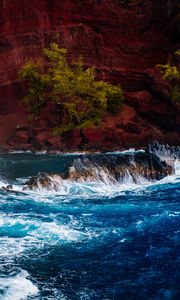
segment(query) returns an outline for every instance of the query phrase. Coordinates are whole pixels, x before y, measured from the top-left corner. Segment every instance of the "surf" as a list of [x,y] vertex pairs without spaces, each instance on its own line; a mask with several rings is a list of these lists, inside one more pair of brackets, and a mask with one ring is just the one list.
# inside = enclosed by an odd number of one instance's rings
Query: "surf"
[[[155,149],[151,146],[152,155],[161,158],[154,160],[164,167],[170,160],[172,172],[161,178],[158,173],[156,178],[144,176],[135,169],[141,165],[142,161],[137,161],[146,150],[137,151],[132,149],[124,152],[100,154],[53,155],[47,154],[18,153],[2,155],[0,161],[0,299],[5,300],[24,300],[34,299],[38,300],[63,299],[71,300],[82,299],[125,299],[134,300],[135,295],[139,295],[140,299],[166,299],[166,294],[172,299],[176,299],[178,292],[177,275],[179,236],[180,208],[179,204],[180,194],[180,163],[177,148],[169,152],[167,146],[161,147],[156,144]],[[28,182],[33,176],[38,183],[35,189],[24,189]],[[40,178],[45,178],[50,176],[50,184],[48,188],[41,183]],[[142,166],[152,168],[151,160]],[[123,163],[123,168],[115,169],[117,165],[122,166]],[[7,185],[11,186],[6,190]]]

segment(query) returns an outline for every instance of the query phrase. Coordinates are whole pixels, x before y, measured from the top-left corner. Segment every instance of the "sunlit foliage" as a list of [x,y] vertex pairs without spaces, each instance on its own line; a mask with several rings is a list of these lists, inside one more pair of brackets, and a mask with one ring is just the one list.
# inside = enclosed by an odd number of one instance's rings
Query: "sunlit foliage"
[[23,66],[19,72],[20,78],[26,80],[28,84],[27,94],[24,100],[31,113],[40,114],[41,109],[48,101],[52,101],[60,105],[62,111],[60,120],[59,121],[59,129],[55,128],[55,132],[63,132],[75,128],[81,128],[99,124],[104,113],[108,111],[113,113],[117,112],[123,100],[123,91],[119,86],[115,86],[103,81],[96,81],[95,67],[84,68],[81,57],[75,62],[69,63],[67,57],[67,50],[63,48],[59,48],[57,44],[54,43],[48,48],[43,49],[43,54],[46,61],[46,67],[39,63],[29,62]]
[[[177,103],[180,102],[180,86],[179,82],[180,78],[180,68],[179,70],[178,66],[172,65],[168,63],[164,65],[160,64],[157,64],[159,65],[155,66],[159,68],[162,75],[162,78],[169,81],[171,85],[171,99],[172,101]],[[174,53],[178,56],[180,56],[180,50],[178,50]]]

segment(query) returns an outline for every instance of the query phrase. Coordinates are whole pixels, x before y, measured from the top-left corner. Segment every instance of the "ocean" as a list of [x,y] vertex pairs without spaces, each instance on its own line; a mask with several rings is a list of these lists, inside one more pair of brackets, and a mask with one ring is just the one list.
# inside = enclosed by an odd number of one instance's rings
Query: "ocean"
[[[7,300],[48,300],[53,299],[66,300],[180,300],[180,271],[179,267],[180,251],[180,161],[176,160],[174,164],[175,173],[158,181],[150,181],[140,177],[135,183],[130,173],[120,181],[112,181],[103,169],[101,175],[94,181],[87,181],[83,178],[79,181],[64,180],[59,182],[58,190],[47,190],[40,186],[37,190],[27,190],[23,191],[22,186],[30,177],[40,172],[65,173],[68,163],[79,155],[67,154],[45,154],[15,153],[0,155],[0,300]],[[9,184],[13,186],[13,190],[7,190],[2,188]],[[121,155],[121,153],[114,153],[111,155]]]

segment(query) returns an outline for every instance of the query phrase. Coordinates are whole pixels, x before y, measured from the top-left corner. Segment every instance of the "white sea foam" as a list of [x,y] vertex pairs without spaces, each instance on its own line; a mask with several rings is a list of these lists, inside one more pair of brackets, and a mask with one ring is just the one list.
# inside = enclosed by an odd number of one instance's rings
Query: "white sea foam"
[[[172,175],[165,178],[159,181],[149,181],[145,178],[139,175],[136,175],[135,182],[131,175],[127,173],[120,182],[112,182],[112,179],[105,174],[105,176],[102,181],[99,180],[94,182],[82,180],[83,181],[79,182],[68,180],[63,180],[56,190],[47,190],[41,186],[35,191],[30,191],[28,190],[24,192],[28,194],[26,197],[33,197],[33,201],[40,202],[45,202],[49,203],[57,201],[59,202],[63,201],[64,202],[71,201],[71,199],[79,197],[81,198],[96,197],[100,195],[103,197],[111,197],[119,195],[127,191],[133,191],[148,187],[149,186],[157,184],[162,184],[173,181],[178,179],[177,175]],[[14,190],[22,191],[22,187],[18,186],[14,186]]]
[[169,175],[166,177],[165,177],[161,180],[157,182],[154,183],[157,184],[162,184],[175,182],[179,182],[180,180],[180,160],[176,159],[174,162],[174,172],[175,170],[174,174],[170,175]]
[[0,176],[0,188],[1,188],[6,185],[8,184],[6,179],[2,179]]
[[0,257],[13,257],[18,255],[22,252],[24,251],[24,247],[22,241],[21,241],[18,239],[5,237],[1,237],[0,240]]
[[[120,230],[115,230],[111,228],[105,231],[100,228],[82,229],[79,219],[76,223],[76,218],[69,216],[68,224],[64,225],[57,221],[53,215],[48,217],[52,219],[48,222],[38,217],[33,220],[27,219],[27,215],[19,214],[10,215],[4,214],[0,214],[0,232],[4,234],[0,239],[0,258],[4,257],[7,261],[27,250],[24,254],[29,253],[34,249],[42,248],[46,245],[53,245],[57,243],[84,241],[94,238],[99,243],[99,239],[106,239],[105,234],[117,234],[119,239],[119,243],[125,243],[127,239]],[[57,201],[58,203],[62,201],[70,201],[76,197],[85,199],[91,197],[96,197],[100,195],[103,197],[112,197],[128,191],[133,191],[143,189],[151,185],[157,185],[180,181],[180,161],[175,160],[175,174],[167,177],[159,181],[150,182],[142,177],[138,175],[135,182],[131,175],[127,172],[122,181],[118,182],[113,181],[103,169],[96,182],[85,181],[79,182],[68,180],[59,181],[59,187],[58,191],[47,191],[41,187],[36,191],[26,191],[28,195],[22,197],[24,202],[29,201],[46,202]],[[30,299],[29,297],[38,295],[38,288],[30,281],[29,274],[22,270],[17,276],[0,277],[0,289],[3,293],[0,296],[0,300],[21,300]],[[146,221],[139,220],[135,225],[139,231],[146,225]],[[21,180],[20,183],[14,186],[14,190],[22,191]],[[168,217],[177,217],[180,212],[170,212]],[[66,298],[57,291],[57,299],[66,299]],[[92,215],[88,213],[83,215],[82,219]],[[14,239],[13,233],[18,237]],[[152,222],[156,217],[154,214]],[[85,299],[83,295],[80,299]],[[2,186],[5,184],[2,181]],[[60,197],[68,195],[66,197]]]
[[37,295],[38,293],[38,289],[28,278],[29,274],[24,270],[21,270],[21,271],[18,275],[14,276],[4,277],[0,277],[0,290],[4,293],[0,296],[1,298],[1,300],[24,300],[31,296]]
[[[61,201],[63,197],[68,196],[76,197],[79,196],[83,198],[86,198],[90,196],[95,197],[100,194],[103,196],[111,197],[111,196],[120,194],[126,191],[131,191],[138,190],[141,188],[145,188],[151,185],[159,185],[179,181],[180,173],[180,160],[176,159],[174,162],[175,173],[166,177],[159,181],[149,181],[143,177],[137,174],[131,175],[127,170],[122,178],[117,182],[113,176],[107,169],[95,164],[93,166],[92,178],[79,178],[77,183],[75,180],[62,180],[60,176],[52,180],[52,188],[46,189],[39,185],[37,191],[25,191],[28,195],[33,197],[34,201],[41,202],[51,202],[57,199],[53,200],[54,195],[60,195],[59,201]],[[13,186],[14,191],[23,192],[23,178],[19,179],[19,183]],[[133,149],[128,150],[119,152],[113,152],[116,153],[133,153],[137,150]],[[86,171],[86,167],[91,167],[91,163],[83,166]],[[0,188],[6,184],[2,181],[0,181]],[[68,197],[66,198],[69,200],[63,199],[63,201],[70,201]],[[170,153],[166,151],[165,154]],[[143,149],[138,151],[144,151]],[[132,157],[133,160],[133,154]]]
[[30,150],[25,150],[27,151],[23,150],[9,150],[9,153],[12,154],[21,154],[34,153]]
[[[75,156],[91,154],[101,154],[101,152],[99,151],[76,151],[68,152],[56,151],[52,151],[48,152],[47,150],[36,151],[26,150],[10,150],[9,153],[12,154],[24,154],[41,155],[45,155],[47,154],[67,156]],[[104,153],[109,154],[119,154],[139,152],[144,152],[143,148],[138,150],[134,148],[131,148],[126,150],[108,151]]]
[[86,234],[82,232],[69,227],[68,225],[61,225],[54,223],[56,222],[52,222],[50,223],[43,223],[35,233],[36,237],[45,237],[47,241],[48,240],[51,240],[53,243],[53,239],[55,242],[68,241],[72,241],[70,242],[81,240],[85,238],[87,238],[87,236]]
[[72,242],[81,241],[90,237],[89,234],[77,229],[74,229],[75,225],[74,220],[70,218],[68,224],[64,224],[58,223],[55,219],[50,222],[45,222],[42,220],[33,220],[33,221],[26,219],[26,216],[16,216],[12,217],[4,216],[0,216],[0,231],[1,235],[0,240],[0,257],[14,257],[20,254],[25,251],[30,251],[31,247],[42,248],[46,243],[52,244]]
[[175,175],[178,176],[180,175],[180,160],[176,160],[174,164],[175,171]]
[[120,151],[106,152],[106,154],[111,154],[109,155],[116,154],[114,155],[119,154],[131,154],[132,152],[132,154],[136,152],[144,152],[146,151],[142,149],[136,150],[135,148],[131,148],[129,149]]

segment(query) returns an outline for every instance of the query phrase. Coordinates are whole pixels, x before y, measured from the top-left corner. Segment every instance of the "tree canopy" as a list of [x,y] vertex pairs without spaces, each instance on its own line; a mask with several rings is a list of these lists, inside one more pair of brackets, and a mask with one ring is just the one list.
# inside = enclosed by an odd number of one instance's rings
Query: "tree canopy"
[[19,71],[20,78],[27,81],[28,85],[27,93],[24,99],[25,104],[28,106],[30,112],[36,115],[39,115],[43,107],[48,101],[52,101],[57,104],[58,104],[61,109],[61,117],[59,120],[59,132],[66,131],[75,128],[81,128],[99,124],[104,113],[108,111],[114,113],[118,110],[123,100],[123,92],[121,87],[113,85],[103,81],[96,80],[95,67],[84,68],[81,57],[76,61],[71,61],[69,64],[67,57],[67,50],[59,47],[55,42],[49,46],[51,47],[43,49],[44,63],[30,61],[23,66]]
[[[178,67],[178,66],[167,63],[168,64],[162,65],[163,64],[158,64],[157,67],[159,68],[162,75],[162,78],[169,81],[171,85],[171,99],[173,102],[180,103],[180,86],[179,82],[180,78],[180,70]],[[175,55],[180,56],[180,50],[177,50],[175,53]]]

